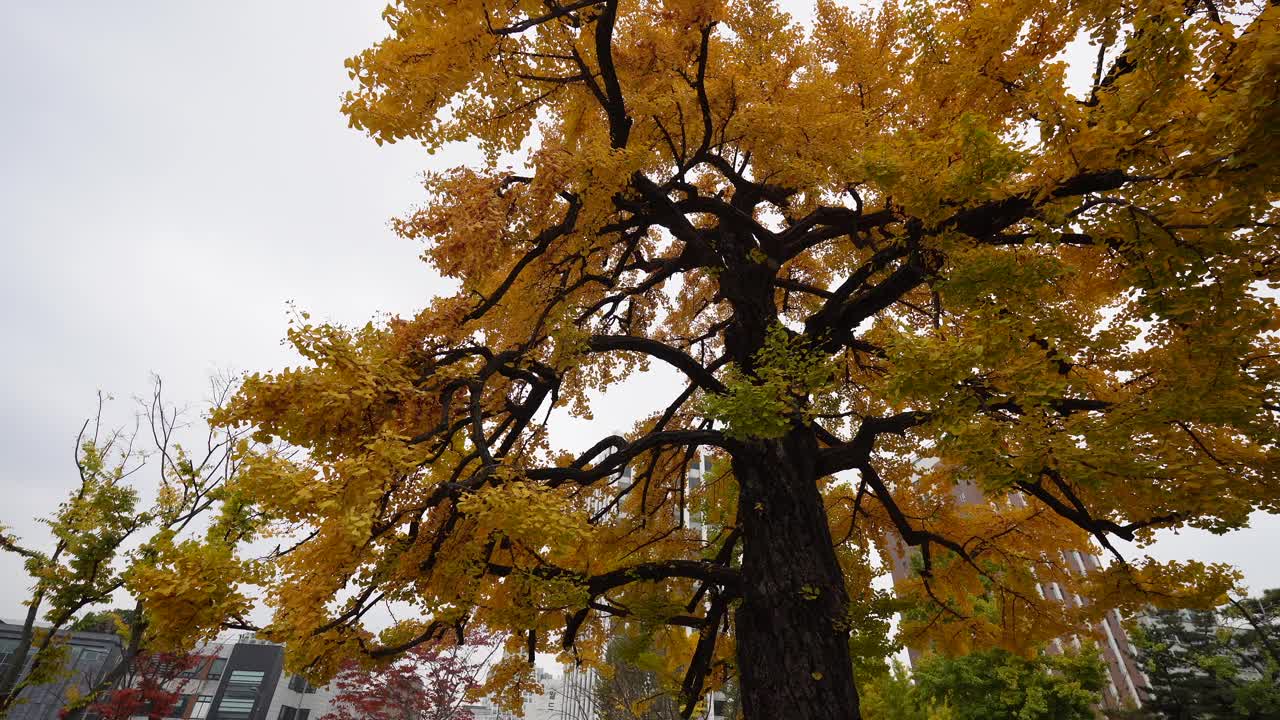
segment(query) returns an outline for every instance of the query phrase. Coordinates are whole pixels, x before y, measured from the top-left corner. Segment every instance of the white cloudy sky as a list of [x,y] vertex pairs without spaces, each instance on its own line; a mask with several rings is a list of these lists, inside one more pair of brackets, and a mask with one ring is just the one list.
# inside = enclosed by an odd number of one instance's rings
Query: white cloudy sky
[[[431,158],[415,146],[378,146],[347,128],[336,107],[347,80],[341,61],[379,37],[382,0],[230,0],[226,2],[7,0],[0,7],[0,84],[7,98],[0,119],[0,333],[0,523],[40,545],[42,535],[32,517],[48,513],[74,483],[73,440],[80,423],[93,411],[99,388],[117,396],[108,417],[120,423],[131,418],[130,396],[147,392],[151,371],[163,375],[171,400],[197,403],[205,396],[205,379],[215,371],[276,368],[295,361],[280,345],[288,300],[320,317],[358,324],[381,312],[412,312],[443,286],[417,259],[418,248],[390,233],[386,221],[422,199],[416,176],[425,168],[465,160],[465,148]],[[1234,561],[1254,588],[1280,586],[1280,565],[1268,557],[1280,543],[1280,518],[1257,517],[1254,528],[1221,538],[1195,532],[1166,537],[1153,549],[1159,557]],[[0,617],[17,617],[28,582],[12,556],[0,556]],[[600,424],[615,424],[645,408],[645,383],[663,382],[659,377],[632,384],[596,416]],[[578,444],[585,422],[563,428],[565,440]]]

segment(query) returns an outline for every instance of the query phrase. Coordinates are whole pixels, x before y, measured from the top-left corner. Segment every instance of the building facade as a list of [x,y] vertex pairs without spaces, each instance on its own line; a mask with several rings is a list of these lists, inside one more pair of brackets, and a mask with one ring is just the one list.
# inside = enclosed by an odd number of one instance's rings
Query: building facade
[[193,669],[183,674],[182,695],[171,716],[177,720],[315,720],[328,712],[335,694],[330,687],[314,688],[300,676],[283,672],[284,649],[282,645],[261,640],[250,634],[244,634],[233,641],[208,643],[195,651],[202,659]]
[[[109,633],[64,631],[59,634],[59,639],[66,647],[62,671],[54,682],[22,689],[16,705],[11,708],[6,720],[56,720],[69,694],[73,692],[86,692],[100,681],[107,672],[119,662],[123,651],[121,639],[117,635]],[[22,626],[0,621],[0,673],[7,672],[22,633]],[[26,658],[23,674],[27,672],[33,659],[31,655]]]

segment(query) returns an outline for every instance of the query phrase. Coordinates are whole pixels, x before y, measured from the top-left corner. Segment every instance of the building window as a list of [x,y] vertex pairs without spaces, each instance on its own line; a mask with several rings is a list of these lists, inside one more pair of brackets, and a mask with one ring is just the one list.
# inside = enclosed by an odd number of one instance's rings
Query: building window
[[18,640],[14,639],[5,638],[0,640],[0,671],[7,667],[13,655],[19,644]]
[[292,674],[289,679],[288,688],[292,691],[302,693],[314,693],[317,689],[309,683],[301,674]]
[[221,701],[216,712],[216,716],[217,720],[247,720],[252,714],[255,703],[255,698],[236,698],[224,697]]
[[222,698],[214,714],[215,720],[247,720],[252,715],[258,694],[259,688],[263,681],[265,671],[233,670],[229,674]]
[[196,698],[191,711],[190,720],[204,720],[208,713],[212,697],[207,695],[201,695]]
[[241,685],[243,687],[258,688],[262,683],[262,676],[266,675],[265,671],[259,670],[232,670],[232,675],[228,681],[229,685]]
[[223,673],[227,662],[227,658],[213,658],[207,678],[209,680],[217,680],[221,679]]
[[295,720],[297,712],[297,709],[286,705],[281,705],[277,720]]
[[[192,678],[197,677],[207,669],[211,668],[213,664],[221,660],[221,665],[218,665],[218,672],[220,677],[222,666],[225,666],[225,659],[208,656],[196,656],[193,660],[189,668],[180,673],[180,677],[187,678]],[[215,676],[209,679],[217,679]]]
[[299,709],[295,720],[308,720],[310,712],[310,709]]
[[174,718],[182,718],[188,705],[192,699],[191,695],[184,694],[180,695],[173,707],[168,714],[167,717]]
[[255,692],[262,682],[265,674],[265,671],[242,670],[233,670],[230,674],[228,685],[241,688],[250,689]]
[[289,679],[288,684],[288,688],[292,691],[302,693],[315,693],[317,689],[307,681],[304,676],[297,674],[292,674]]

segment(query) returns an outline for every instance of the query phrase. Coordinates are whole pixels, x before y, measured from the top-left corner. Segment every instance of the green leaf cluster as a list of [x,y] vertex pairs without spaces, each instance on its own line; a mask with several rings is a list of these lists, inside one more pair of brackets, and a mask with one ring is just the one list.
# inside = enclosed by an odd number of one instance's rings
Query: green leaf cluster
[[1095,647],[1086,646],[1076,653],[1053,655],[1041,652],[1030,659],[998,649],[954,657],[934,655],[923,658],[909,678],[901,664],[895,664],[893,670],[869,681],[862,692],[864,720],[990,720],[997,717],[1015,720],[1094,720],[1105,681],[1105,669]]
[[763,345],[753,357],[754,365],[749,371],[736,366],[730,368],[725,379],[726,393],[706,396],[703,405],[705,414],[725,424],[727,435],[737,439],[769,439],[783,436],[794,422],[808,423],[819,411],[811,398],[831,388],[835,375],[834,365],[826,355],[812,346],[808,339],[793,334],[780,324],[774,324],[769,328]]
[[660,674],[664,667],[663,659],[656,653],[651,635],[641,632],[620,632],[610,640],[605,656],[610,667],[610,673],[598,675],[593,689],[598,716],[602,720],[676,720],[680,717],[677,699],[662,686]]

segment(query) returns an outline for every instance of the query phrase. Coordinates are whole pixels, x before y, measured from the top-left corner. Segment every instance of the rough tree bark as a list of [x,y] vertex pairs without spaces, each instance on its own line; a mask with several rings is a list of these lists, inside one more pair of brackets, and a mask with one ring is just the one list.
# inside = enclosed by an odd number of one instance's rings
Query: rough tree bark
[[[733,453],[732,466],[740,488],[738,518],[743,534],[743,597],[736,613],[736,637],[744,717],[750,720],[791,717],[818,720],[847,720],[860,717],[853,677],[846,619],[849,600],[833,546],[824,505],[819,489],[818,444],[813,429],[793,421],[791,430],[782,438],[750,441],[745,452]],[[718,243],[731,268],[720,277],[720,290],[733,306],[733,321],[725,333],[726,347],[740,367],[754,372],[757,354],[764,345],[767,332],[778,316],[773,289],[776,269],[751,259],[751,238],[723,232]]]
[[843,720],[859,717],[857,692],[854,686],[846,622],[848,601],[817,483],[817,442],[810,431],[797,428],[781,440],[760,443],[756,456],[734,458],[733,469],[741,487],[739,519],[743,530],[743,598],[736,615],[737,647],[744,716],[749,719],[780,718]]

